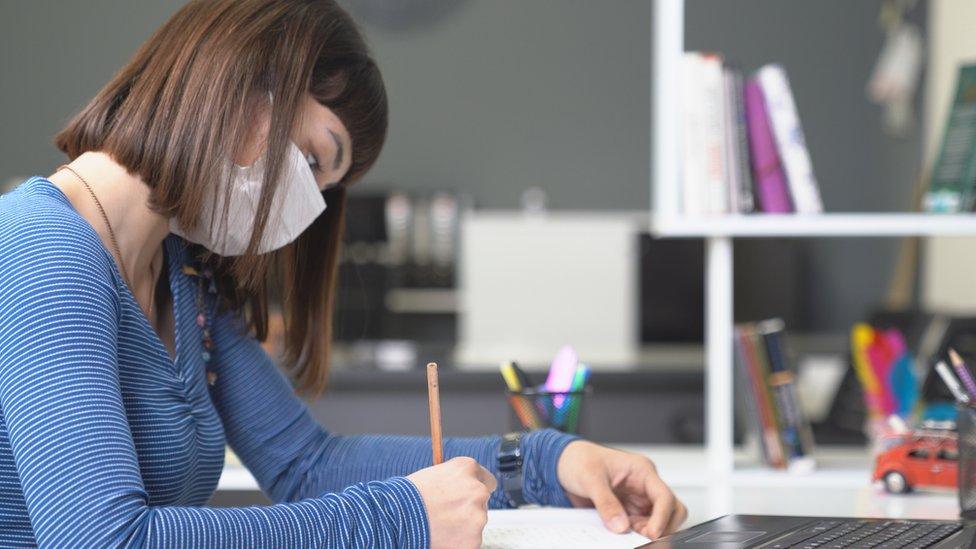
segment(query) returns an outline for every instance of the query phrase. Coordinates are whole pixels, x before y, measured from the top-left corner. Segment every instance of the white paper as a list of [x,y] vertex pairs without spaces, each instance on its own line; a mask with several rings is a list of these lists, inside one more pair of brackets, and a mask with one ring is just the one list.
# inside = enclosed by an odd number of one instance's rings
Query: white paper
[[482,549],[539,549],[552,548],[567,549],[599,547],[609,549],[630,549],[650,542],[646,537],[634,533],[616,534],[606,529],[595,510],[587,509],[568,509],[538,508],[537,509],[497,510],[489,511],[488,522],[483,535]]

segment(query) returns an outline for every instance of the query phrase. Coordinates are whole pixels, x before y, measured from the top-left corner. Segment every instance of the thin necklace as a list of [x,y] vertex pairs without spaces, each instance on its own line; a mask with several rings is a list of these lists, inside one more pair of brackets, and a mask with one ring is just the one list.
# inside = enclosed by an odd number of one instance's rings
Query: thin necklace
[[[132,283],[125,266],[117,239],[108,217],[100,201],[87,181],[71,167],[66,164],[58,167],[58,171],[63,169],[68,171],[74,175],[84,186],[96,205],[108,230],[110,241],[118,258],[118,264],[127,285],[134,290]],[[148,315],[151,319],[152,316],[154,303],[155,289],[154,288],[150,291]],[[150,268],[151,280],[155,283],[156,277],[154,264],[155,257],[150,263]]]

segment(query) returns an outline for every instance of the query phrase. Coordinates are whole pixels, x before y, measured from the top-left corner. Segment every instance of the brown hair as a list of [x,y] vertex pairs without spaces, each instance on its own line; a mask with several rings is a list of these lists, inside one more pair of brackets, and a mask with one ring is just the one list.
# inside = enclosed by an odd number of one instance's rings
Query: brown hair
[[[318,394],[325,386],[332,332],[332,312],[347,185],[359,179],[375,161],[386,137],[387,103],[382,77],[351,17],[333,0],[193,0],[175,13],[72,121],[56,137],[56,145],[72,159],[88,151],[104,151],[151,187],[151,207],[163,215],[175,218],[188,231],[197,223],[206,192],[213,198],[229,177],[228,162],[239,154],[253,131],[255,98],[273,97],[266,147],[267,165],[255,226],[246,254],[225,259],[205,252],[201,257],[214,267],[227,306],[240,312],[257,339],[264,342],[268,333],[269,294],[281,298],[285,327],[285,363],[300,389]],[[324,192],[328,208],[295,242],[273,253],[257,254],[288,144],[306,92],[334,112],[345,125],[352,139],[352,166],[339,186]]]

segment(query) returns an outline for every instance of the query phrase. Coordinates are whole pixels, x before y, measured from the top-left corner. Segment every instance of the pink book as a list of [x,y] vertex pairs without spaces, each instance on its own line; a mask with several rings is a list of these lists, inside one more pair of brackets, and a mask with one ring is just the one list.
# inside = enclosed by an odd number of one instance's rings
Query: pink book
[[756,78],[749,78],[745,86],[744,95],[751,165],[756,189],[756,197],[761,211],[769,213],[788,213],[794,211],[788,189],[786,176],[780,161],[773,135],[770,126],[762,90]]

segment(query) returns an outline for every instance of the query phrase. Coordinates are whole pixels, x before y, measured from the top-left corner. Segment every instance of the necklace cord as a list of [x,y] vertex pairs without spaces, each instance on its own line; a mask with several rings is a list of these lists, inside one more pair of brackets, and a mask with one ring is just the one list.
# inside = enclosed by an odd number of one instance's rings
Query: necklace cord
[[[118,263],[123,277],[126,283],[129,287],[134,289],[131,279],[128,274],[117,238],[104,208],[100,201],[87,181],[72,168],[69,165],[65,164],[58,167],[58,171],[63,170],[67,170],[82,183],[97,207],[106,226],[111,243],[118,258]],[[155,293],[154,287],[150,293],[148,313],[151,318],[153,313],[153,309]],[[155,271],[152,260],[150,263],[150,273],[153,281],[155,281]]]

